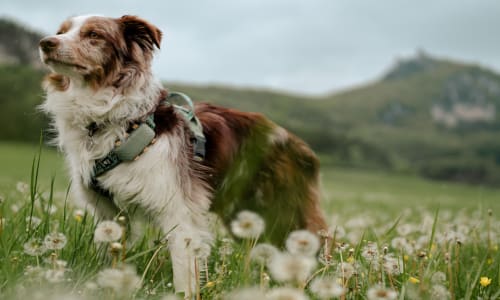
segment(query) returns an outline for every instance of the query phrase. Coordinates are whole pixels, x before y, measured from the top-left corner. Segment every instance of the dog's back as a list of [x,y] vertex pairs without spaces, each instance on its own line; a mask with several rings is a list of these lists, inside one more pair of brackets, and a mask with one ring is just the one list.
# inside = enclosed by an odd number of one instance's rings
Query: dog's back
[[254,211],[260,214],[266,222],[266,238],[277,244],[282,244],[288,232],[298,229],[307,229],[314,233],[327,227],[320,209],[318,185],[319,161],[311,150],[303,141],[259,114],[242,112],[207,104],[199,104],[196,109],[197,116],[202,123],[207,140],[206,164],[212,172],[206,175],[215,192],[211,210],[216,212],[227,225],[239,211],[246,210]]

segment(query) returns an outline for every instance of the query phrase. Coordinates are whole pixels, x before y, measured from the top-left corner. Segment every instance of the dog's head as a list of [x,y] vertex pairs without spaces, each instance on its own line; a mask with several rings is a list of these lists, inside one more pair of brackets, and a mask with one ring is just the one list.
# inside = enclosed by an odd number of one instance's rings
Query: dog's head
[[39,46],[41,60],[57,75],[56,79],[61,80],[59,89],[64,89],[64,81],[71,80],[80,80],[95,88],[107,86],[123,87],[132,84],[138,73],[150,72],[150,64],[155,46],[159,49],[162,35],[160,30],[146,21],[134,16],[127,15],[117,19],[98,16],[79,16],[71,18],[62,23],[56,35],[46,37],[41,40]]

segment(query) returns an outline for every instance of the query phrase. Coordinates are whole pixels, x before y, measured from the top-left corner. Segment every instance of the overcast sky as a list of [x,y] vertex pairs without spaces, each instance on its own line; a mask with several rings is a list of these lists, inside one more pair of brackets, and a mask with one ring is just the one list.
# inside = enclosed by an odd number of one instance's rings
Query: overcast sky
[[315,94],[320,94],[352,87],[377,78],[399,57],[405,57],[415,53],[416,49],[423,49],[434,55],[477,63],[500,71],[500,0],[378,0],[224,0],[214,1],[202,0],[148,1],[116,0],[112,1],[98,0],[69,1],[65,0],[4,0],[0,5],[0,16],[7,16],[22,21],[30,27],[48,33],[55,33],[60,23],[69,16],[92,13],[116,17],[126,14],[138,15],[158,26],[164,33],[161,49],[154,62],[154,72],[163,79],[172,82],[211,83],[261,87]]

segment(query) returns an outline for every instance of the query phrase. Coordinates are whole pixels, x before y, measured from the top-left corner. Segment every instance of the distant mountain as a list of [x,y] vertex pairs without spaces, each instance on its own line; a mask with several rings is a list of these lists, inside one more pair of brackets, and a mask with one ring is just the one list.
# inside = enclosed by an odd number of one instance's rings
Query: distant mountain
[[38,51],[38,43],[42,37],[41,34],[26,28],[15,21],[3,18],[0,18],[0,64],[15,64],[30,65],[36,68],[40,68],[42,65],[39,58]]
[[[483,182],[500,183],[500,119],[497,115],[497,111],[500,107],[500,75],[479,66],[436,58],[424,53],[419,53],[414,57],[407,58],[399,61],[379,80],[365,86],[329,96],[325,99],[313,103],[316,107],[329,112],[331,120],[343,125],[341,130],[349,137],[363,141],[384,153],[392,168],[414,170],[428,177],[452,179],[471,182]],[[353,149],[353,156],[359,155]]]
[[[438,58],[420,51],[414,56],[399,60],[378,79],[364,86],[322,97],[310,97],[267,90],[165,83],[168,89],[186,92],[196,101],[207,101],[247,111],[262,112],[278,123],[304,139],[321,155],[323,163],[366,168],[375,168],[417,173],[429,178],[500,185],[500,119],[497,112],[500,108],[500,76],[492,71],[479,66]],[[43,101],[40,82],[44,72],[39,69],[37,46],[40,35],[10,21],[0,20],[0,104],[0,139],[7,140],[37,141],[41,128],[47,128],[47,119],[34,108]],[[12,38],[19,36],[18,40],[13,43]]]

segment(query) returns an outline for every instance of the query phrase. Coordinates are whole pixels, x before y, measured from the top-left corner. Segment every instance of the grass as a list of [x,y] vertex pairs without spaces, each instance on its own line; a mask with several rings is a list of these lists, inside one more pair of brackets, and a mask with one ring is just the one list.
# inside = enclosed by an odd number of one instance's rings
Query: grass
[[[500,230],[498,190],[487,188],[427,181],[416,177],[381,172],[340,169],[325,167],[322,176],[324,205],[335,243],[331,252],[320,251],[317,256],[310,258],[294,255],[288,261],[282,257],[281,265],[246,263],[254,241],[239,243],[220,233],[206,262],[209,269],[201,274],[200,295],[205,299],[219,299],[231,292],[227,299],[245,299],[243,293],[250,293],[253,299],[259,299],[264,292],[271,299],[303,299],[304,294],[311,299],[328,299],[326,286],[335,287],[341,290],[340,299],[375,299],[371,294],[376,293],[382,299],[392,299],[393,291],[401,299],[497,299],[500,295],[500,253],[497,248]],[[91,217],[78,211],[65,196],[66,184],[60,156],[50,149],[43,149],[37,180],[30,172],[37,147],[27,145],[2,143],[0,147],[1,167],[0,178],[2,202],[0,208],[1,225],[0,230],[0,299],[34,298],[39,299],[161,299],[173,293],[170,262],[162,234],[152,227],[147,227],[144,236],[132,246],[125,244],[125,250],[115,244],[94,242],[95,225]],[[66,241],[61,249],[48,250],[37,256],[28,255],[29,250],[41,240],[52,240],[56,233],[62,233]],[[288,298],[272,298],[273,293],[284,293],[283,287],[289,288],[288,293],[296,293]],[[279,273],[282,268],[289,274],[300,271],[302,275],[284,279]],[[300,270],[306,260],[315,264],[314,270]],[[17,181],[32,182],[31,186],[18,184]],[[287,269],[287,264],[295,264],[295,268]],[[291,248],[281,253],[298,251]],[[51,184],[54,173],[57,181]],[[305,238],[302,243],[311,243]],[[206,260],[200,259],[201,266]]]

